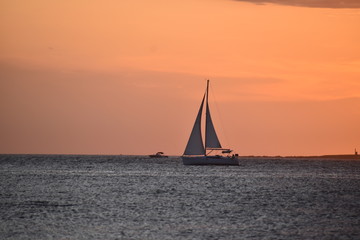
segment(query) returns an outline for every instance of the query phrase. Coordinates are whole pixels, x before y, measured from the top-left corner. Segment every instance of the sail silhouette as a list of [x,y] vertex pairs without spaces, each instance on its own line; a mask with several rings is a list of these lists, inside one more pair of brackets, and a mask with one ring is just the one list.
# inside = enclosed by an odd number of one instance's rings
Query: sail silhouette
[[216,149],[220,149],[222,148],[219,140],[216,133],[213,123],[211,118],[210,111],[208,103],[207,102],[206,111],[206,126],[205,135],[206,133],[205,140],[205,147],[210,149],[212,148]]
[[189,140],[185,149],[184,155],[204,155],[205,151],[202,139],[201,128],[201,122],[203,107],[204,100],[205,98],[205,94],[204,94],[197,117],[196,118]]

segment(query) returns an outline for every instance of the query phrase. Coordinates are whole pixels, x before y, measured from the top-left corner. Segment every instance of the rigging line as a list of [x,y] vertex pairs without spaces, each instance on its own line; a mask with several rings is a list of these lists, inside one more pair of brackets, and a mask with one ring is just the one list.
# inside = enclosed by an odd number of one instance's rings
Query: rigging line
[[212,87],[212,83],[210,86],[210,88],[211,92],[214,99],[214,101],[212,101],[216,104],[214,104],[217,112],[217,114],[219,117],[220,123],[224,138],[225,138],[225,143],[227,147],[227,148],[231,148],[230,147],[227,134],[226,132],[226,128],[225,130],[223,122],[219,108],[217,104],[217,100]]
[[206,113],[205,128],[205,149],[208,143],[207,134],[206,130],[207,132],[208,126],[208,113],[209,115],[208,111],[209,105],[208,101],[209,97],[209,79],[207,79],[206,97],[206,107],[205,105]]

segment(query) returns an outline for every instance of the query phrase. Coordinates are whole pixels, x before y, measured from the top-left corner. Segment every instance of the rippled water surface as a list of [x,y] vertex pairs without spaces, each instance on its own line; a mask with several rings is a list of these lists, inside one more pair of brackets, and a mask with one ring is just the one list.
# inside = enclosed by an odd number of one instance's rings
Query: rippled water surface
[[183,166],[179,158],[155,159],[139,156],[81,156],[59,155],[0,155],[0,239],[360,239],[360,161],[273,159],[243,159],[240,166]]

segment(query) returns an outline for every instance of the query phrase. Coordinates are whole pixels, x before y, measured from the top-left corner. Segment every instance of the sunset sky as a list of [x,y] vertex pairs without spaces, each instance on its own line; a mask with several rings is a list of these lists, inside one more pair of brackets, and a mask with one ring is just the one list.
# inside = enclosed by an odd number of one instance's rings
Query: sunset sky
[[204,93],[207,78],[211,80],[210,106],[221,143],[234,149],[241,155],[292,155],[353,154],[356,147],[360,153],[360,0],[272,0],[268,1],[252,0],[136,0],[75,0],[71,1],[53,0],[0,0],[0,153],[91,154],[149,154],[160,151],[173,155],[182,155]]

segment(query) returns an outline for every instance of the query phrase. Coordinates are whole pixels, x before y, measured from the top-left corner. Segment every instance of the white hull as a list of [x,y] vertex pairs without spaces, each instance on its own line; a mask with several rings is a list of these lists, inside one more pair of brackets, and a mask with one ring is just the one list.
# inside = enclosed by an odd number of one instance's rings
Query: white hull
[[239,165],[239,159],[235,157],[212,156],[191,156],[193,157],[182,156],[183,164],[186,165]]

